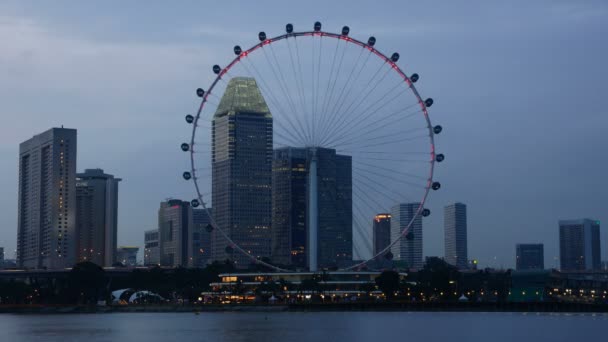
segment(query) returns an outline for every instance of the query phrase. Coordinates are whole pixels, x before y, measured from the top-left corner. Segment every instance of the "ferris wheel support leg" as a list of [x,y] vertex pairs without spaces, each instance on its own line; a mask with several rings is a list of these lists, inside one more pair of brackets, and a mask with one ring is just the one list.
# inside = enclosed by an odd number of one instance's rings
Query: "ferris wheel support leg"
[[308,181],[309,187],[308,210],[308,219],[309,223],[308,238],[308,251],[309,271],[314,272],[318,271],[318,189],[317,166],[317,161],[316,148],[313,148],[311,161],[309,167],[309,177]]

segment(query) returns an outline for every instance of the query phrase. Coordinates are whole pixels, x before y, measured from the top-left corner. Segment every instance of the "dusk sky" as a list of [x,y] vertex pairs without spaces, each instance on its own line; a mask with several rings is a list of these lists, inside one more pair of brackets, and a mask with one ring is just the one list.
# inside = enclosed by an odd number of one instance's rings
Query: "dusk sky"
[[467,203],[469,257],[479,259],[481,266],[514,267],[516,243],[536,242],[545,243],[545,267],[558,266],[558,219],[590,218],[601,220],[602,260],[608,260],[608,165],[604,150],[608,145],[608,110],[603,100],[608,92],[608,3],[604,1],[404,1],[360,2],[356,1],[248,2],[214,1],[108,1],[93,3],[70,1],[3,1],[0,5],[0,229],[0,245],[6,248],[6,258],[13,258],[17,231],[18,150],[19,143],[54,126],[78,129],[78,171],[96,167],[123,179],[119,192],[119,245],[143,246],[144,230],[156,228],[159,202],[167,198],[194,199],[194,187],[180,177],[189,166],[189,157],[178,149],[181,142],[188,141],[191,129],[182,118],[199,103],[193,92],[198,87],[208,87],[214,77],[210,67],[233,58],[232,47],[236,44],[247,46],[257,43],[257,32],[264,30],[270,37],[284,32],[285,23],[293,23],[297,30],[310,30],[315,21],[321,21],[325,30],[338,32],[343,25],[350,26],[351,36],[364,40],[374,34],[379,49],[401,53],[399,64],[409,73],[416,72],[422,76],[417,86],[423,97],[433,97],[432,121],[445,129],[436,141],[438,150],[446,155],[446,161],[437,168],[435,178],[443,183],[441,191],[431,193],[427,207],[434,213],[424,220],[424,256],[443,255],[443,206],[456,201]]

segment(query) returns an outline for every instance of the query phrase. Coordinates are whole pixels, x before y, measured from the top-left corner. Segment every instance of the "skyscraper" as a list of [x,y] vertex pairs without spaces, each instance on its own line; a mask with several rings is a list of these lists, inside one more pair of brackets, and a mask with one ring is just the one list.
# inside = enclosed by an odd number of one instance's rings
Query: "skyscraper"
[[420,214],[414,219],[420,203],[402,203],[391,207],[391,243],[397,239],[405,228],[411,223],[410,231],[391,248],[394,260],[406,261],[408,266],[414,268],[421,268],[423,265],[422,250],[423,246],[422,225],[422,218]]
[[384,249],[390,244],[391,240],[391,215],[388,213],[379,213],[374,217],[373,224],[373,255],[377,254]]
[[566,271],[591,270],[599,270],[601,266],[600,235],[600,222],[596,220],[586,219],[581,219],[577,220],[559,220],[560,254],[560,260],[561,270]]
[[121,246],[116,249],[116,261],[120,263],[125,266],[132,267],[137,266],[137,254],[139,250],[139,247],[129,246]]
[[318,265],[322,267],[335,266],[352,259],[352,157],[343,155],[337,155],[335,149],[315,148],[299,148],[287,147],[274,150],[272,170],[272,261],[281,264],[290,264],[301,267],[308,266],[309,240],[309,223],[308,206],[310,166],[314,154],[316,155],[317,175],[317,199],[319,211],[318,215],[317,254]]
[[116,259],[117,233],[118,189],[118,182],[122,180],[109,174],[105,174],[102,169],[86,169],[84,173],[76,174],[76,212],[77,258],[78,262],[90,261],[104,267],[112,266]]
[[145,231],[144,263],[145,266],[153,266],[160,265],[160,238],[158,229],[151,230]]
[[454,266],[460,269],[466,269],[468,265],[467,236],[467,212],[465,204],[459,202],[449,205],[444,208],[444,235],[445,261]]
[[544,248],[543,244],[516,244],[516,270],[544,270]]
[[54,269],[74,266],[76,259],[75,208],[75,188],[77,133],[75,129],[53,128],[20,144],[17,254],[18,268],[45,268]]
[[206,209],[192,209],[193,219],[192,248],[192,260],[189,266],[194,267],[205,267],[211,256],[211,231],[206,228],[210,223],[210,218],[208,213],[212,213],[212,208],[208,208],[208,212]]
[[165,266],[174,267],[181,266],[185,267],[191,265],[192,251],[192,243],[193,221],[192,208],[189,202],[172,199],[161,203],[158,213],[160,260],[161,266]]
[[[270,239],[271,213],[271,180],[273,137],[271,114],[254,78],[237,77],[230,80],[214,116],[212,123],[212,198],[215,222],[236,244],[255,257],[269,257],[271,253]],[[251,262],[247,257],[235,251],[216,228],[212,234],[212,260],[233,259],[238,267],[246,267]]]

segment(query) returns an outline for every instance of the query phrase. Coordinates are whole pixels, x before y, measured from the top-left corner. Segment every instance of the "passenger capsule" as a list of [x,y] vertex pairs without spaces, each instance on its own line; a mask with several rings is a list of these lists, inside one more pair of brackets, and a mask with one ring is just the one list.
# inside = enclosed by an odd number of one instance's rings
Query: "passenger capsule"
[[320,21],[319,23],[318,21],[314,23],[314,31],[318,31],[317,32],[321,30],[321,26],[322,28]]
[[391,251],[389,251],[383,256],[388,260],[392,260],[394,256]]
[[444,159],[444,155],[442,154],[437,154],[435,160],[438,162],[442,162]]
[[219,65],[214,65],[213,67],[213,71],[215,74],[219,74],[221,71],[221,69]]
[[206,231],[210,233],[214,230],[213,226],[210,224],[208,224],[205,228]]
[[376,38],[372,36],[372,37],[369,38],[367,44],[370,46],[374,46],[376,42]]
[[183,172],[183,178],[186,180],[190,180],[192,177],[191,173],[186,171],[187,172]]
[[422,216],[424,217],[428,217],[431,213],[431,211],[429,209],[425,208],[422,211]]
[[196,91],[197,96],[199,97],[203,97],[205,93],[205,92],[202,88],[198,88]]
[[433,190],[437,190],[441,188],[441,184],[438,182],[433,182],[432,184],[432,188]]
[[239,55],[243,52],[242,51],[241,47],[237,45],[238,46],[235,46],[233,50],[235,54],[235,55]]
[[398,53],[393,53],[391,57],[391,59],[393,62],[397,62],[398,61],[400,56],[399,55]]
[[430,107],[432,106],[434,102],[432,98],[427,98],[424,102],[426,107]]
[[182,151],[187,152],[190,148],[189,144],[185,143],[182,143],[181,146]]
[[344,36],[348,36],[350,30],[348,26],[344,26],[342,29],[342,35]]
[[286,32],[288,33],[292,33],[293,31],[293,25],[290,23],[286,25]]
[[414,239],[414,235],[413,232],[408,232],[405,237],[406,237],[406,240],[411,241]]
[[442,126],[438,125],[436,125],[435,127],[434,125],[433,132],[436,134],[438,134],[442,132]]
[[191,202],[191,206],[194,208],[198,207],[200,204],[199,200],[197,199],[193,199]]
[[233,253],[234,249],[232,246],[227,246],[225,247],[225,251],[228,255],[229,254]]
[[419,75],[416,73],[415,73],[410,76],[410,80],[412,83],[416,83],[419,79]]
[[191,124],[194,120],[194,117],[191,115],[186,115],[185,119],[187,123]]
[[259,32],[258,36],[259,40],[263,42],[264,41],[265,41],[267,37],[265,32],[261,31],[263,32]]

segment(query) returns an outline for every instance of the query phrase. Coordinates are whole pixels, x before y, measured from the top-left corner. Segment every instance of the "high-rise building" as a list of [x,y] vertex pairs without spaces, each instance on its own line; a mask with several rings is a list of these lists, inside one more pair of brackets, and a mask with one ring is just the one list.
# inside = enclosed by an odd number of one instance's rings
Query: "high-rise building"
[[145,266],[153,266],[160,265],[160,234],[158,229],[151,230],[145,231],[144,263]]
[[377,255],[381,251],[390,245],[391,239],[391,213],[379,213],[374,217],[373,224],[373,255]]
[[77,256],[78,262],[87,261],[95,263],[103,267],[108,267],[113,265],[116,259],[117,235],[118,186],[120,179],[106,173],[101,169],[86,169],[84,173],[77,173],[76,178],[76,214]]
[[160,203],[160,208],[158,212],[158,219],[160,243],[159,242],[160,252],[160,262],[161,266],[165,266],[174,267],[181,266],[185,267],[191,265],[192,251],[192,243],[193,221],[192,208],[189,202],[174,199]]
[[593,270],[599,270],[601,266],[600,233],[600,222],[596,220],[586,219],[580,219],[576,220],[559,220],[559,226],[560,248],[560,260],[561,270],[566,271]]
[[465,204],[458,202],[444,207],[444,235],[445,261],[450,264],[460,269],[466,269],[468,265],[467,236],[467,212]]
[[391,243],[397,240],[403,231],[411,222],[410,230],[390,249],[394,260],[399,261],[405,261],[408,267],[420,269],[423,265],[423,250],[422,221],[421,215],[415,215],[421,203],[402,203],[391,207]]
[[193,228],[194,230],[192,234],[192,263],[188,266],[195,267],[204,267],[210,261],[211,253],[211,231],[208,227],[210,224],[210,218],[209,213],[212,213],[212,208],[206,209],[192,209],[193,219]]
[[[271,183],[273,136],[273,118],[254,78],[237,77],[230,80],[214,115],[212,123],[212,199],[215,223],[239,246],[255,257],[269,257],[271,253],[270,239],[271,213]],[[235,260],[237,267],[248,267],[250,260],[230,246],[217,228],[212,233],[212,260]]]
[[516,270],[544,270],[544,244],[516,244]]
[[4,247],[0,247],[0,267],[1,269],[4,263]]
[[19,268],[45,268],[54,269],[72,267],[76,261],[76,243],[75,224],[76,198],[75,193],[77,133],[75,129],[53,128],[20,144],[19,170],[17,260]]
[[316,157],[317,173],[318,216],[317,253],[318,266],[325,267],[335,266],[352,259],[352,157],[336,154],[335,149],[313,148],[299,148],[288,147],[274,150],[272,173],[272,261],[281,264],[290,264],[301,267],[308,267],[309,225],[308,205],[310,165],[314,153]]
[[139,247],[127,246],[121,246],[116,249],[116,261],[120,263],[125,266],[132,267],[137,266],[137,254],[139,250]]

